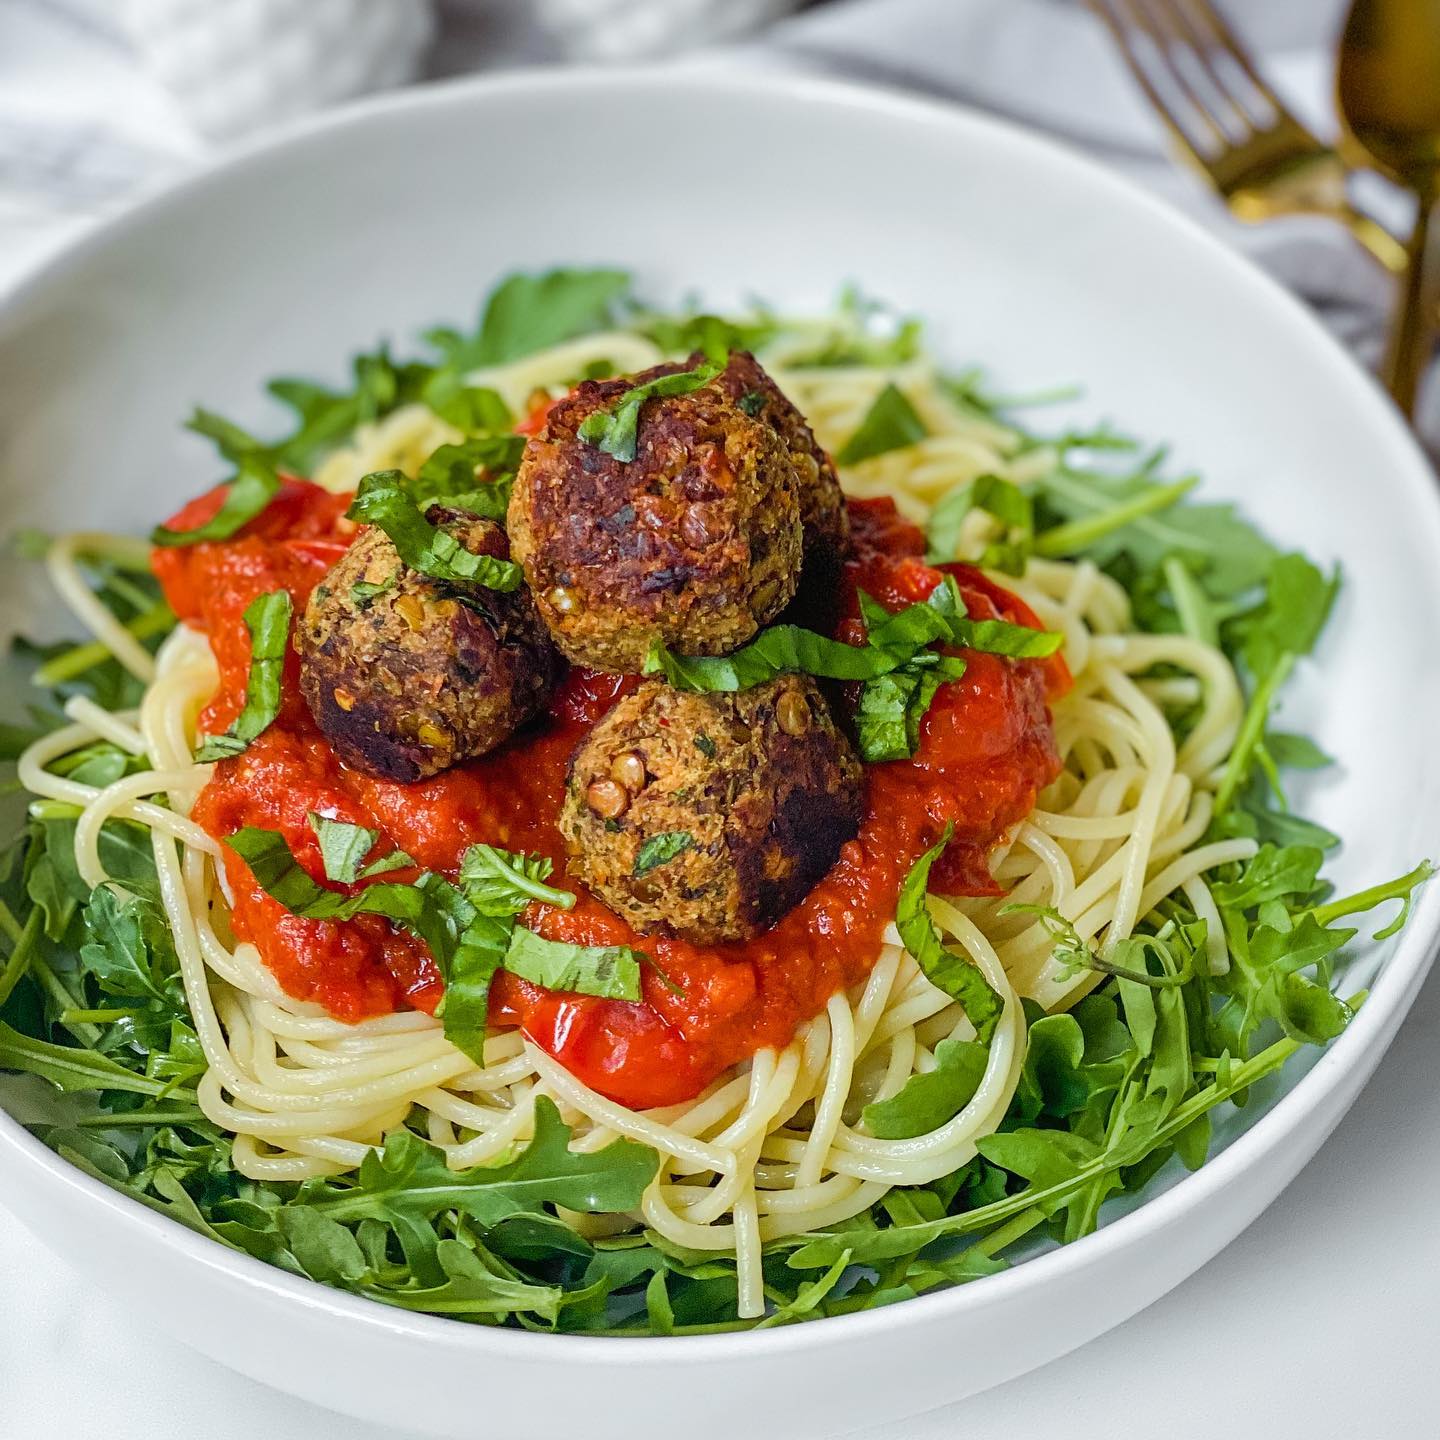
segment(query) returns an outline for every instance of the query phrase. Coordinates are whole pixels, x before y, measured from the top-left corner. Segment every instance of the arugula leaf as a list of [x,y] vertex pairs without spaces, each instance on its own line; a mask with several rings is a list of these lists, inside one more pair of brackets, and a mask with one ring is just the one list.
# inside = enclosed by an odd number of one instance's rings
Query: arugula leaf
[[263,461],[267,456],[267,446],[246,430],[214,412],[197,406],[185,424],[185,428],[212,441],[223,458],[238,466],[247,458],[258,457]]
[[511,362],[574,337],[605,328],[610,323],[613,311],[629,290],[630,276],[624,271],[556,269],[536,275],[514,273],[498,284],[488,299],[475,332],[467,337],[452,330],[431,330],[426,337],[442,350],[450,367],[461,371]]
[[379,841],[379,831],[348,822],[344,822],[312,811],[306,817],[318,840],[326,879],[347,885],[392,870],[414,866],[415,861],[402,850],[396,849],[366,865],[365,861]]
[[[176,1095],[178,1089],[168,1082],[141,1075],[92,1049],[50,1043],[21,1033],[5,1022],[0,1022],[0,1068],[36,1075],[66,1093],[119,1091],[159,1097]],[[193,1091],[183,1091],[189,1098],[193,1100]]]
[[280,489],[280,480],[274,468],[257,458],[248,455],[241,460],[238,472],[229,484],[220,507],[210,519],[188,530],[173,530],[162,525],[151,530],[150,542],[157,547],[175,547],[228,539],[264,510]]
[[625,1001],[638,1001],[643,998],[640,977],[640,954],[627,946],[587,946],[549,940],[518,925],[513,930],[504,960],[504,969],[551,991],[569,992]]
[[409,482],[399,470],[374,472],[364,477],[346,517],[361,523],[375,525],[387,535],[407,566],[420,573],[448,583],[478,585],[501,592],[514,592],[523,581],[520,566],[513,561],[471,552],[449,530],[432,524],[409,495]]
[[687,355],[700,350],[710,361],[725,364],[733,351],[757,351],[774,338],[780,325],[774,316],[762,313],[742,319],[700,313],[676,317],[652,312],[642,312],[635,320],[636,327],[667,353]]
[[259,595],[247,606],[243,618],[251,639],[251,660],[244,707],[224,734],[204,739],[194,755],[198,763],[208,763],[240,754],[272,724],[280,712],[283,671],[288,648],[293,603],[288,591],[280,590]]
[[294,1202],[335,1221],[350,1224],[370,1217],[391,1223],[398,1219],[423,1220],[453,1210],[487,1227],[521,1214],[540,1214],[547,1204],[590,1213],[636,1210],[659,1164],[652,1148],[621,1138],[591,1153],[570,1150],[571,1133],[550,1098],[542,1095],[535,1101],[535,1131],[531,1141],[510,1163],[450,1171],[442,1152],[407,1129],[392,1131],[382,1149],[370,1151],[354,1177],[307,1181]]
[[897,902],[896,925],[907,951],[913,956],[928,980],[962,1006],[981,1044],[987,1047],[1003,1012],[1003,1002],[979,968],[966,956],[946,948],[925,903],[931,869],[952,839],[954,827],[948,824],[940,840],[915,862],[904,881]]
[[888,383],[878,394],[857,429],[835,458],[840,465],[852,465],[885,453],[910,446],[927,437],[929,432],[911,403],[893,383]]
[[961,1112],[978,1090],[988,1064],[989,1050],[984,1044],[954,1038],[941,1041],[935,1050],[936,1067],[932,1071],[912,1074],[895,1096],[865,1105],[862,1117],[870,1133],[881,1139],[902,1139],[927,1134],[939,1128]]
[[419,400],[421,391],[432,378],[434,366],[414,362],[396,363],[383,343],[375,352],[356,355],[351,363],[353,383],[349,390],[332,391],[307,379],[281,378],[268,382],[267,391],[296,413],[297,425],[290,435],[266,448],[264,453],[273,464],[307,475],[322,457],[347,441],[358,425],[378,419],[402,405]]
[[703,387],[719,374],[724,366],[707,361],[686,372],[662,375],[627,390],[609,407],[596,410],[588,414],[577,430],[578,438],[625,464],[634,461],[637,452],[638,424],[641,410],[646,400],[688,394]]
[[1280,665],[1282,656],[1298,657],[1311,653],[1327,621],[1340,585],[1338,569],[1327,577],[1303,555],[1291,553],[1277,557],[1268,573],[1264,602],[1227,625],[1227,641],[1238,648],[1252,676],[1262,680]]
[[633,868],[634,876],[642,876],[675,858],[695,846],[695,838],[689,831],[669,831],[658,833],[646,839],[638,851]]

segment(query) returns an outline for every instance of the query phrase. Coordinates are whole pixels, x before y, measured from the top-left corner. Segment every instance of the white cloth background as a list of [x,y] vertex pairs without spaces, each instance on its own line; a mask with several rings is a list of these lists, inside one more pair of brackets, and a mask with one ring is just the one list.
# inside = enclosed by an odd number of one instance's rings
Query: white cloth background
[[[109,0],[0,0],[0,289],[98,216],[221,151],[200,131],[235,133],[295,106],[295,59],[323,68],[305,92],[339,97],[403,78],[412,67],[433,75],[597,53],[596,20],[612,44],[623,22],[652,27],[629,35],[631,53],[665,48],[661,6],[689,44],[728,35],[731,49],[709,52],[703,63],[821,69],[921,90],[1007,113],[1095,152],[1204,220],[1313,302],[1367,363],[1377,353],[1388,289],[1381,274],[1339,229],[1319,220],[1244,229],[1166,157],[1162,135],[1097,27],[1075,0],[832,0],[745,38],[739,31],[794,6],[786,0],[394,0],[354,0],[362,9],[415,11],[392,31],[373,21],[391,43],[388,57],[315,45],[312,31],[288,32],[279,46],[247,45],[247,78],[223,115],[195,103],[207,45],[167,56],[157,16],[171,12],[265,10],[302,26],[349,7],[350,0],[133,0],[123,12]],[[1430,1196],[1440,1175],[1440,1101],[1431,1059],[1440,1023],[1440,987],[1432,983],[1360,1104],[1300,1180],[1239,1242],[1178,1291],[1115,1332],[1052,1366],[957,1407],[875,1432],[870,1440],[939,1440],[960,1433],[1095,1440],[1141,1425],[1177,1440],[1385,1437],[1431,1433],[1440,1385],[1427,1343],[1440,1325],[1440,1233],[1430,1222]],[[209,1440],[399,1440],[395,1433],[329,1416],[232,1375],[171,1341],[132,1330],[121,1299],[99,1295],[11,1225],[0,1220],[0,1436],[22,1440],[95,1434],[163,1440],[202,1434]],[[1344,0],[1230,0],[1226,7],[1294,108],[1323,133],[1332,133],[1329,51]],[[1394,226],[1407,222],[1404,201],[1377,182],[1365,194]],[[1429,438],[1440,440],[1440,396],[1430,387]],[[278,76],[291,92],[284,105],[259,104]],[[433,18],[439,39],[427,54],[422,43]]]

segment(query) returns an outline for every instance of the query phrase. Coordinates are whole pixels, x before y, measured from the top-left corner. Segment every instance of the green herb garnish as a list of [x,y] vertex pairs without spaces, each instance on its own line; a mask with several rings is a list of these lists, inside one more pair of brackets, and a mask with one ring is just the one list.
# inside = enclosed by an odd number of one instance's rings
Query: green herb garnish
[[689,831],[669,831],[656,834],[646,839],[639,849],[633,867],[633,875],[640,877],[663,865],[696,846],[694,837]]
[[364,477],[346,516],[362,524],[373,524],[388,536],[406,565],[420,573],[451,584],[470,584],[508,593],[519,588],[523,577],[518,563],[468,551],[449,529],[432,524],[410,496],[408,480],[400,471],[378,471]]
[[711,362],[705,362],[688,371],[660,376],[629,389],[608,407],[595,410],[584,419],[577,432],[580,439],[624,463],[634,461],[637,451],[638,423],[642,407],[647,400],[686,394],[702,388],[721,372],[722,366]]
[[889,383],[878,394],[855,432],[836,457],[839,464],[846,465],[856,464],[879,455],[910,446],[927,437],[929,432],[911,403],[893,383]]
[[280,482],[274,468],[255,458],[243,458],[237,474],[227,487],[221,506],[211,519],[189,530],[173,530],[163,526],[156,527],[150,535],[151,543],[160,547],[175,547],[228,539],[264,510],[279,490]]
[[367,864],[366,860],[379,841],[379,831],[311,812],[306,817],[317,838],[326,879],[346,885],[390,871],[414,866],[414,860],[401,850],[395,849]]
[[198,763],[208,763],[235,756],[244,751],[274,720],[280,711],[283,670],[289,643],[292,604],[289,592],[281,590],[260,595],[250,602],[243,616],[251,641],[251,660],[244,707],[224,734],[204,739],[194,755]]

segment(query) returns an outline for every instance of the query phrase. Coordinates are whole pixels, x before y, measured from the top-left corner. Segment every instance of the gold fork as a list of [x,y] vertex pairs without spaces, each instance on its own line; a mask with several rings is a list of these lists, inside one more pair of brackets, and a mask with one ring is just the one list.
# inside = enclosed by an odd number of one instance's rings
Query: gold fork
[[1399,273],[1406,264],[1405,248],[1390,232],[1352,205],[1346,193],[1347,167],[1340,156],[1296,119],[1257,70],[1221,16],[1207,0],[1087,0],[1091,8],[1109,28],[1127,65],[1185,157],[1206,176],[1238,219],[1253,224],[1281,216],[1316,215],[1337,219],[1388,271]]

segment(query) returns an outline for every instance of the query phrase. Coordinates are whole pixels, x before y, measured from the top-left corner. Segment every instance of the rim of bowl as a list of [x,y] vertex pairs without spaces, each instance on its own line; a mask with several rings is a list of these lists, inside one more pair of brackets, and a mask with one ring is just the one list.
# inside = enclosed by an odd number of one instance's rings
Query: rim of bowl
[[[882,1307],[799,1325],[698,1336],[600,1337],[476,1326],[389,1307],[280,1270],[244,1253],[230,1250],[114,1190],[59,1157],[0,1107],[0,1143],[53,1180],[110,1211],[117,1223],[145,1232],[235,1282],[346,1321],[448,1347],[589,1365],[644,1364],[658,1358],[691,1365],[742,1359],[748,1351],[788,1352],[977,1309],[1044,1285],[1060,1271],[1090,1268],[1193,1210],[1292,1132],[1337,1089],[1374,1039],[1407,1010],[1440,942],[1439,883],[1423,890],[1395,949],[1351,1024],[1266,1114],[1196,1171],[1082,1239],[1043,1253],[998,1274]],[[661,98],[705,88],[718,97],[856,111],[934,129],[1015,154],[1019,164],[1080,174],[1097,195],[1106,196],[1184,245],[1194,246],[1273,323],[1306,334],[1316,357],[1349,392],[1352,405],[1385,448],[1387,464],[1440,552],[1440,488],[1418,445],[1384,395],[1297,297],[1193,220],[1096,160],[1019,124],[970,107],[847,80],[791,71],[746,72],[708,59],[665,70],[644,66],[535,68],[450,79],[381,94],[294,122],[229,152],[223,159],[142,197],[72,240],[0,295],[0,316],[42,293],[113,240],[273,157],[346,129],[362,130],[396,115],[513,96],[642,91]]]

